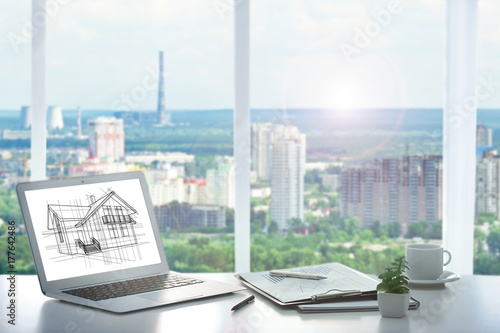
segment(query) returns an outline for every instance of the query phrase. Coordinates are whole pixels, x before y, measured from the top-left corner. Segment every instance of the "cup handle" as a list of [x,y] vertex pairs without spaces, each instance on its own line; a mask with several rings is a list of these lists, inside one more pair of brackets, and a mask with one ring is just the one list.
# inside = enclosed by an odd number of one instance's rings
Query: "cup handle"
[[451,253],[449,251],[445,250],[442,251],[445,253],[447,253],[449,258],[448,259],[444,264],[444,266],[448,265],[451,261],[452,257]]

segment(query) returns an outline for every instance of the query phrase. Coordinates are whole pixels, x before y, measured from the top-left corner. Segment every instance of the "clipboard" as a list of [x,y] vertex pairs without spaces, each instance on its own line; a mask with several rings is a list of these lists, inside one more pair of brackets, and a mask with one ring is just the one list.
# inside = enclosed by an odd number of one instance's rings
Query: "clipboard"
[[246,286],[278,304],[283,306],[329,302],[352,300],[363,300],[367,297],[376,295],[376,287],[379,281],[349,267],[339,263],[329,263],[326,264],[293,268],[287,270],[295,272],[315,274],[326,276],[326,279],[318,280],[302,279],[286,277],[279,277],[271,275],[269,271],[236,274],[236,277]]
[[[379,311],[377,297],[376,295],[372,297],[367,297],[363,300],[341,300],[337,302],[307,304],[295,305],[296,309],[304,313],[322,313],[345,312],[370,311]],[[409,306],[409,310],[417,309],[420,305],[419,301],[412,297],[411,296]]]

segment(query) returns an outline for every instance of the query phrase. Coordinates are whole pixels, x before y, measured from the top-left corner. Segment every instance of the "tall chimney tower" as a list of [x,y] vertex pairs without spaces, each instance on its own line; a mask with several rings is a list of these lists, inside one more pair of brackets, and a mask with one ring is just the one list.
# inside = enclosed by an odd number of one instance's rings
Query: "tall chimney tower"
[[82,135],[81,128],[82,130],[81,123],[81,108],[82,107],[78,106],[77,124],[77,136],[79,139]]
[[165,107],[164,83],[164,78],[163,55],[163,51],[159,51],[159,78],[158,95],[157,118],[157,123],[160,125],[164,125],[167,123]]

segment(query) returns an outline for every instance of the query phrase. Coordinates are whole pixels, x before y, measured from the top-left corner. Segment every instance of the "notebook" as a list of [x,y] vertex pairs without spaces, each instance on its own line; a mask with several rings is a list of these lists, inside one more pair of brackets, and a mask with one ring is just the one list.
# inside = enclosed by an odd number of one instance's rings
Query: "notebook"
[[170,271],[157,224],[155,218],[146,180],[142,172],[135,171],[122,173],[20,183],[16,188],[42,292],[49,297],[114,312],[125,312],[241,291],[243,287],[215,281],[195,279]]

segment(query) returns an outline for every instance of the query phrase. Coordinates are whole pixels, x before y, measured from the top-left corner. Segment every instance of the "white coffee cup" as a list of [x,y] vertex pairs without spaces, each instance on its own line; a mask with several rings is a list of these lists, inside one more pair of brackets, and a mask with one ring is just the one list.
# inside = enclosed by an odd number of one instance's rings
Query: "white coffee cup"
[[[408,262],[409,269],[406,273],[410,279],[417,280],[436,280],[443,272],[443,266],[444,266],[450,263],[452,257],[450,252],[444,249],[441,245],[435,244],[408,244],[406,247],[406,259]],[[448,261],[443,262],[444,253],[448,253]]]

